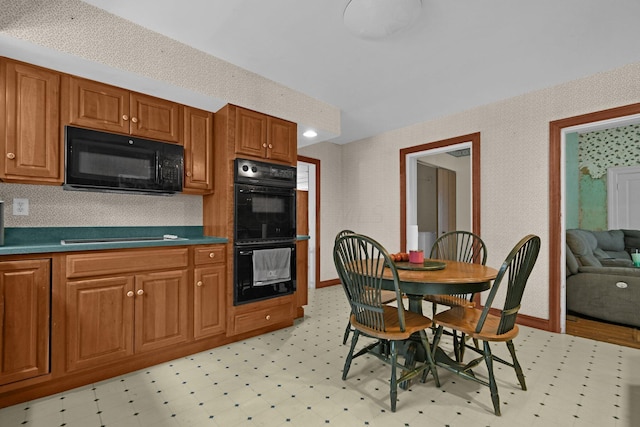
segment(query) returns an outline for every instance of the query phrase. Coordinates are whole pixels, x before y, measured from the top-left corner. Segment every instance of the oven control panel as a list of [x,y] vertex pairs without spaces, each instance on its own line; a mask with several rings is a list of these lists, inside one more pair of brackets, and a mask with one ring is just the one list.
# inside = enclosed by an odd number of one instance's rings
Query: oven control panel
[[244,183],[276,186],[280,187],[295,188],[297,184],[296,179],[296,167],[269,163],[252,160],[236,158],[235,161],[235,183]]

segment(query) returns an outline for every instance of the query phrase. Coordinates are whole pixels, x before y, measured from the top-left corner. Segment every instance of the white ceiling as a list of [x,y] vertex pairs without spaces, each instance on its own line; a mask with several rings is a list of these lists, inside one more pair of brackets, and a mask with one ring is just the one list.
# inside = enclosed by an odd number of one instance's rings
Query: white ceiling
[[342,13],[349,0],[85,0],[86,2],[339,108],[341,112],[342,134],[331,141],[341,144],[550,86],[640,61],[640,0],[423,0],[423,12],[413,27],[386,40],[375,41],[356,38],[342,24]]

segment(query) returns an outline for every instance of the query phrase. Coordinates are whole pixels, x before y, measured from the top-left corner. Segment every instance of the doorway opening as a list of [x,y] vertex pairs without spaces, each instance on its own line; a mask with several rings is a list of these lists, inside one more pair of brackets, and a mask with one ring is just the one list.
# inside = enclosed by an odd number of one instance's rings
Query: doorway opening
[[418,159],[428,156],[461,150],[470,150],[470,192],[469,211],[471,231],[480,235],[480,132],[405,148],[400,150],[400,201],[401,205],[400,246],[403,251],[407,251],[407,242],[409,229],[408,225],[417,224],[417,177]]
[[308,222],[309,229],[308,274],[308,288],[315,288],[319,286],[320,282],[320,192],[320,160],[313,158],[302,156],[297,156],[299,172],[303,172],[298,177],[298,189],[309,191]]
[[640,104],[630,105],[555,121],[550,123],[550,159],[549,192],[550,197],[549,222],[550,226],[549,235],[549,287],[549,318],[548,331],[566,333],[566,261],[565,240],[567,212],[566,202],[567,198],[566,189],[566,147],[568,135],[578,132],[582,133],[623,126],[640,122]]

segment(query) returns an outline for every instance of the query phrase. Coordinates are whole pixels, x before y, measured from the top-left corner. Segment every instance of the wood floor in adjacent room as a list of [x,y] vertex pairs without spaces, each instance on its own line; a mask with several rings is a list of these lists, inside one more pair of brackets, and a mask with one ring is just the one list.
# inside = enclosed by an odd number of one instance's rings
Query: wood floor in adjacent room
[[584,318],[573,315],[567,315],[566,320],[566,333],[570,335],[631,347],[640,349],[640,329],[596,321],[591,319]]

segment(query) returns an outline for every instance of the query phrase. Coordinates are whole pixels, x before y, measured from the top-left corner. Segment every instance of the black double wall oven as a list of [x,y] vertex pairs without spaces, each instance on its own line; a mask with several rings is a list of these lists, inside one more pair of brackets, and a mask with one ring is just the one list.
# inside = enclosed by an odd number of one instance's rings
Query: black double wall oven
[[234,306],[294,293],[296,285],[296,168],[294,167],[243,159],[235,159],[234,186]]

